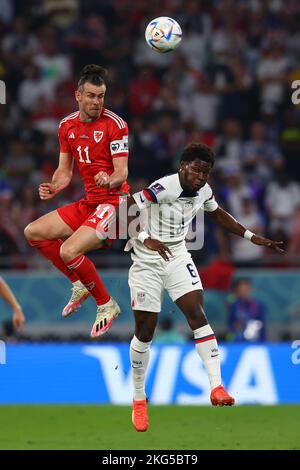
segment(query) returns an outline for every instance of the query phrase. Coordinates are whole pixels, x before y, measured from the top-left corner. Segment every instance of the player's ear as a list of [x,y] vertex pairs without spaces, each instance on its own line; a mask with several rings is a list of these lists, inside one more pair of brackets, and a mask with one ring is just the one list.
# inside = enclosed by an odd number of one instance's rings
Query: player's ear
[[75,93],[75,98],[78,103],[79,101],[81,96],[81,92],[78,90],[76,90]]
[[183,161],[181,162],[180,163],[179,171],[182,171],[186,170],[187,167],[187,163]]

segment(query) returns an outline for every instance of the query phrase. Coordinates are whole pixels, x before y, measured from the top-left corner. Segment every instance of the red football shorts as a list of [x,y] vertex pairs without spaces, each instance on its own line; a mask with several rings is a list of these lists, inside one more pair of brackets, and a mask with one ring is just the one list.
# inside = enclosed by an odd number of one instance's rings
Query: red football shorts
[[97,232],[106,231],[109,223],[114,217],[115,213],[114,209],[121,203],[124,198],[122,195],[117,197],[114,197],[102,203],[91,202],[85,199],[84,198],[74,203],[58,208],[57,211],[62,220],[75,232],[80,226],[87,226],[95,229]]

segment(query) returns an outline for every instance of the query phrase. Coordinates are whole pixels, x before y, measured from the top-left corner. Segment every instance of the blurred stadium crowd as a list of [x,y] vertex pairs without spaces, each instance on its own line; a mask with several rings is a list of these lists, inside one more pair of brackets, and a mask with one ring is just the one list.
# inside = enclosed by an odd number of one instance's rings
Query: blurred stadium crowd
[[[109,69],[109,77],[106,107],[121,115],[130,125],[130,181],[133,192],[166,173],[176,171],[181,150],[190,141],[201,141],[215,148],[217,158],[211,181],[217,200],[250,230],[286,241],[287,255],[279,261],[285,265],[300,265],[300,107],[291,102],[292,82],[300,78],[300,3],[296,0],[184,0],[140,0],[136,2],[123,0],[0,0],[0,79],[5,81],[7,90],[7,104],[0,107],[0,267],[22,268],[30,265],[35,255],[23,237],[23,229],[30,221],[60,205],[79,199],[82,194],[81,179],[76,172],[71,186],[58,197],[47,203],[38,200],[37,186],[42,181],[49,181],[58,161],[57,127],[61,118],[77,109],[74,93],[79,72],[86,63],[97,63]],[[275,263],[273,258],[261,248],[241,239],[221,233],[207,221],[205,232],[205,247],[196,257],[197,263],[208,263],[217,255],[243,266]],[[181,45],[175,53],[161,54],[152,51],[144,42],[144,29],[149,20],[162,15],[174,17],[182,26],[184,37]],[[117,241],[110,255],[107,251],[100,264],[109,267],[120,266],[123,243]]]

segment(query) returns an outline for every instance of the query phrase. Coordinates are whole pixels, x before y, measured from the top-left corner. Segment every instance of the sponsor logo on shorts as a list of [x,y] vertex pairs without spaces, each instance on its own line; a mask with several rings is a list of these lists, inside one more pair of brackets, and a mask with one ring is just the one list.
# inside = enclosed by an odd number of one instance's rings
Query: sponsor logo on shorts
[[140,304],[144,303],[146,296],[147,295],[143,292],[138,292],[137,295],[137,302]]

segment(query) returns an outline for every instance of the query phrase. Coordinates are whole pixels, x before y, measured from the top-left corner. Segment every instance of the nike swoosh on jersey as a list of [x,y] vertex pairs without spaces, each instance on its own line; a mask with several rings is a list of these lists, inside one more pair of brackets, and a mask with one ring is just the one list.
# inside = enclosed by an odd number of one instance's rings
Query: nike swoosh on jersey
[[195,281],[197,282],[192,282],[192,285],[195,285],[201,281]]
[[140,199],[143,204],[145,202],[145,198],[142,198],[142,195],[140,195]]

